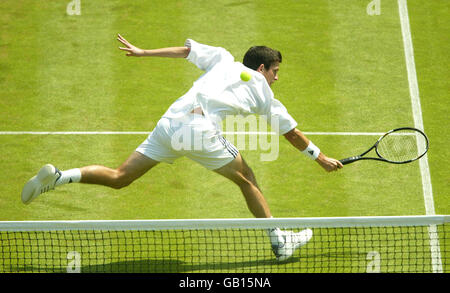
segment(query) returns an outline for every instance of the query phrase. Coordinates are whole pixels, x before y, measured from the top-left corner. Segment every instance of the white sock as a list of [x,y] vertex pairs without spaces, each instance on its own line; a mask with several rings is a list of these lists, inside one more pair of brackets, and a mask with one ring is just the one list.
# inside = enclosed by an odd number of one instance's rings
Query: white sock
[[76,183],[80,182],[81,178],[81,173],[80,169],[76,168],[77,169],[72,169],[65,171],[60,171],[61,173],[61,177],[56,181],[55,186],[59,186],[65,184],[72,183]]

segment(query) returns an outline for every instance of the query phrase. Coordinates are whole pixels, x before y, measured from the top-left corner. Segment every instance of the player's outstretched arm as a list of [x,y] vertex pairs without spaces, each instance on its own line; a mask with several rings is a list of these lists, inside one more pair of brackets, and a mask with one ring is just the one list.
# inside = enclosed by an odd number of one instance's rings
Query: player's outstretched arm
[[[285,138],[295,147],[304,153],[310,145],[310,140],[298,129],[295,128],[285,134],[284,133]],[[329,158],[319,151],[319,153],[315,161],[328,172],[335,171],[343,167],[342,163],[335,159]]]
[[147,50],[141,49],[135,46],[130,43],[124,38],[119,34],[117,40],[122,43],[126,47],[119,47],[119,49],[127,52],[126,56],[143,57],[158,57],[181,58],[186,58],[190,52],[190,48],[186,47],[172,47],[156,49]]

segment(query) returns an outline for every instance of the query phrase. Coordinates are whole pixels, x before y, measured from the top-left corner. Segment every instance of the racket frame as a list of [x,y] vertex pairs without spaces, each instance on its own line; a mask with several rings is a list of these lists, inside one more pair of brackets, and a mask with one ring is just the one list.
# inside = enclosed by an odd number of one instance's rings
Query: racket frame
[[[429,148],[429,142],[428,138],[424,132],[416,128],[408,127],[402,127],[400,128],[392,129],[381,136],[375,143],[375,144],[366,151],[361,154],[357,156],[349,157],[339,161],[344,165],[355,162],[361,160],[374,160],[386,162],[396,164],[403,164],[412,162],[419,159],[424,156],[427,152]],[[388,135],[392,133],[401,130],[412,130],[421,133],[425,139],[426,145],[425,149],[421,155],[413,159],[404,161],[391,161],[384,158],[379,154],[377,147],[381,140]],[[375,148],[376,153],[378,157],[363,157],[368,153]]]

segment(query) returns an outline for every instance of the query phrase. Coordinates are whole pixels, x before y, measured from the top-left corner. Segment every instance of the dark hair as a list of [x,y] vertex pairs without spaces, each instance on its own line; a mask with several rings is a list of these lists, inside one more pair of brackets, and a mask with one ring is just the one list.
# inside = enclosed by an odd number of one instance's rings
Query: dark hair
[[265,46],[252,46],[246,53],[243,59],[243,64],[251,69],[256,70],[262,63],[267,70],[276,62],[282,62],[282,57],[280,52]]

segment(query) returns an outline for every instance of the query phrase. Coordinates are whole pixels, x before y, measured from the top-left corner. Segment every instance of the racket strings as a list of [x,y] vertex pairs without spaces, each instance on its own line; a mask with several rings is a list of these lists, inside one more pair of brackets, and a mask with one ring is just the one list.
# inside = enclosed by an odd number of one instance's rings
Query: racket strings
[[377,147],[377,151],[380,156],[390,161],[395,162],[403,162],[415,159],[419,157],[425,152],[426,148],[426,140],[423,135],[418,132],[411,130],[404,130],[400,131],[393,132],[385,136],[379,143]]

